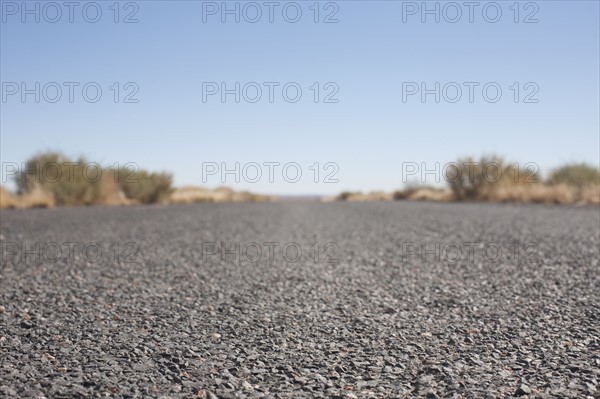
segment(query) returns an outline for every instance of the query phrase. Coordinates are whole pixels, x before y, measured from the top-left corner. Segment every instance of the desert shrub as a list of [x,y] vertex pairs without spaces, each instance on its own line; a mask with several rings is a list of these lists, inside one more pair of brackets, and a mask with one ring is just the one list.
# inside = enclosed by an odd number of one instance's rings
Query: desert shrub
[[24,169],[15,178],[20,197],[24,198],[36,199],[35,203],[43,204],[48,202],[48,194],[52,197],[51,205],[66,206],[91,205],[95,204],[122,205],[132,203],[142,203],[146,204],[164,201],[171,192],[172,176],[166,173],[153,173],[143,170],[136,171],[132,174],[132,169],[122,168],[116,170],[102,168],[98,163],[89,163],[83,156],[74,161],[60,153],[55,152],[39,153],[26,161]]
[[133,173],[129,169],[121,168],[117,172],[117,182],[127,198],[139,203],[146,204],[162,202],[167,200],[172,191],[172,175],[168,173],[153,173],[143,170],[139,170]]
[[411,189],[397,190],[392,193],[392,198],[397,201],[401,200],[405,200],[409,199],[414,192],[416,192],[416,189],[410,188]]
[[100,195],[100,187],[99,180],[102,174],[102,168],[90,166],[84,158],[73,161],[62,154],[55,152],[39,153],[26,161],[24,169],[17,175],[15,180],[20,194],[31,197],[35,193],[39,198],[41,192],[49,194],[53,197],[53,202],[60,206],[89,205],[96,203]]
[[336,196],[336,200],[339,201],[347,201],[353,194],[354,193],[345,191]]
[[446,168],[446,179],[456,199],[463,200],[475,200],[482,199],[488,196],[492,186],[492,182],[488,173],[484,169],[484,165],[490,165],[494,163],[498,164],[500,169],[504,170],[504,164],[501,159],[491,158],[483,158],[477,161],[471,158],[464,158]]
[[392,193],[392,200],[406,200],[410,199],[412,195],[417,192],[421,188],[427,187],[422,184],[421,185],[418,180],[407,182],[402,190],[397,190]]
[[464,158],[448,166],[445,178],[449,185],[455,199],[460,200],[494,200],[499,190],[506,190],[511,189],[517,186],[539,184],[540,182],[540,177],[537,171],[525,168],[516,163],[505,163],[503,159],[495,156],[485,156],[476,161],[472,158]]
[[393,193],[388,193],[381,191],[372,191],[367,193],[359,192],[343,192],[338,195],[333,199],[336,201],[361,202],[378,201],[391,201],[393,198]]
[[582,163],[579,164],[568,164],[558,168],[552,172],[548,180],[548,184],[564,184],[581,189],[587,186],[592,186],[600,184],[600,172],[598,168]]

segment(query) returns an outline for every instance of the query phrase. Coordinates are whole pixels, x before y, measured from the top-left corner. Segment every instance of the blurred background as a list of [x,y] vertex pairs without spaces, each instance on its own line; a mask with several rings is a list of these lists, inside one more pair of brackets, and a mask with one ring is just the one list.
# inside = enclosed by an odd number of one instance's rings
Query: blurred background
[[[467,199],[548,202],[598,202],[599,132],[599,3],[594,1],[482,2],[469,8],[462,3],[368,1],[239,2],[156,1],[77,3],[72,9],[60,3],[2,1],[0,52],[2,91],[0,130],[4,206],[18,200],[15,195],[36,192],[40,204],[69,205],[81,204],[267,200],[292,196],[348,200],[433,199]],[[477,162],[480,174],[490,162],[504,175],[499,184],[491,179],[448,179],[449,163]],[[64,178],[69,162],[84,165],[92,161],[100,166],[104,186],[86,177],[78,183]],[[50,161],[62,166],[61,184],[45,176],[44,165]],[[509,182],[528,183],[515,190]]]

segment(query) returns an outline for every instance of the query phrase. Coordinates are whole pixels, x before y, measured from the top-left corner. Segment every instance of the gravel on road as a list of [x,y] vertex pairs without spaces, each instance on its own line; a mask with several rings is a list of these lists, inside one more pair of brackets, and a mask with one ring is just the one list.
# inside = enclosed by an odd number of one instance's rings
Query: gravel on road
[[205,204],[182,206],[99,207],[17,211],[3,210],[0,215],[0,397],[64,397],[327,398],[452,397],[600,397],[600,208],[529,205],[395,202],[373,203],[295,203]]

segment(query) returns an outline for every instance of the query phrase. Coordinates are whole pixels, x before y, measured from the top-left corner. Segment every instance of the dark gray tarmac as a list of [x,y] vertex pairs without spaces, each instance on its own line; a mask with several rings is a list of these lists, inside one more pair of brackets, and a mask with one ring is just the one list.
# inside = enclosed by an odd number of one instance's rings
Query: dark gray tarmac
[[100,207],[0,212],[0,397],[129,397],[280,398],[345,397],[600,397],[600,208],[527,205],[456,204],[396,202],[392,203],[328,203],[216,204],[114,208]]

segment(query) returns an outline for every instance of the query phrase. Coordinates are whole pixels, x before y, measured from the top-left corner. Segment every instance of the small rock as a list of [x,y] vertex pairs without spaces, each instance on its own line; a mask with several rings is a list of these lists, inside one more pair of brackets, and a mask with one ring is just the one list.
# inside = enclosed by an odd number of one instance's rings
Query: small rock
[[304,377],[298,376],[294,378],[294,381],[299,383],[301,384],[305,384],[307,383],[307,379]]
[[23,320],[25,321],[21,321],[20,326],[22,328],[29,329],[33,327],[33,326],[29,321]]
[[527,395],[531,394],[531,390],[530,387],[525,384],[523,384],[516,390],[515,394],[516,396],[520,396]]
[[434,376],[432,375],[427,375],[420,377],[418,382],[422,385],[430,385],[434,378]]

